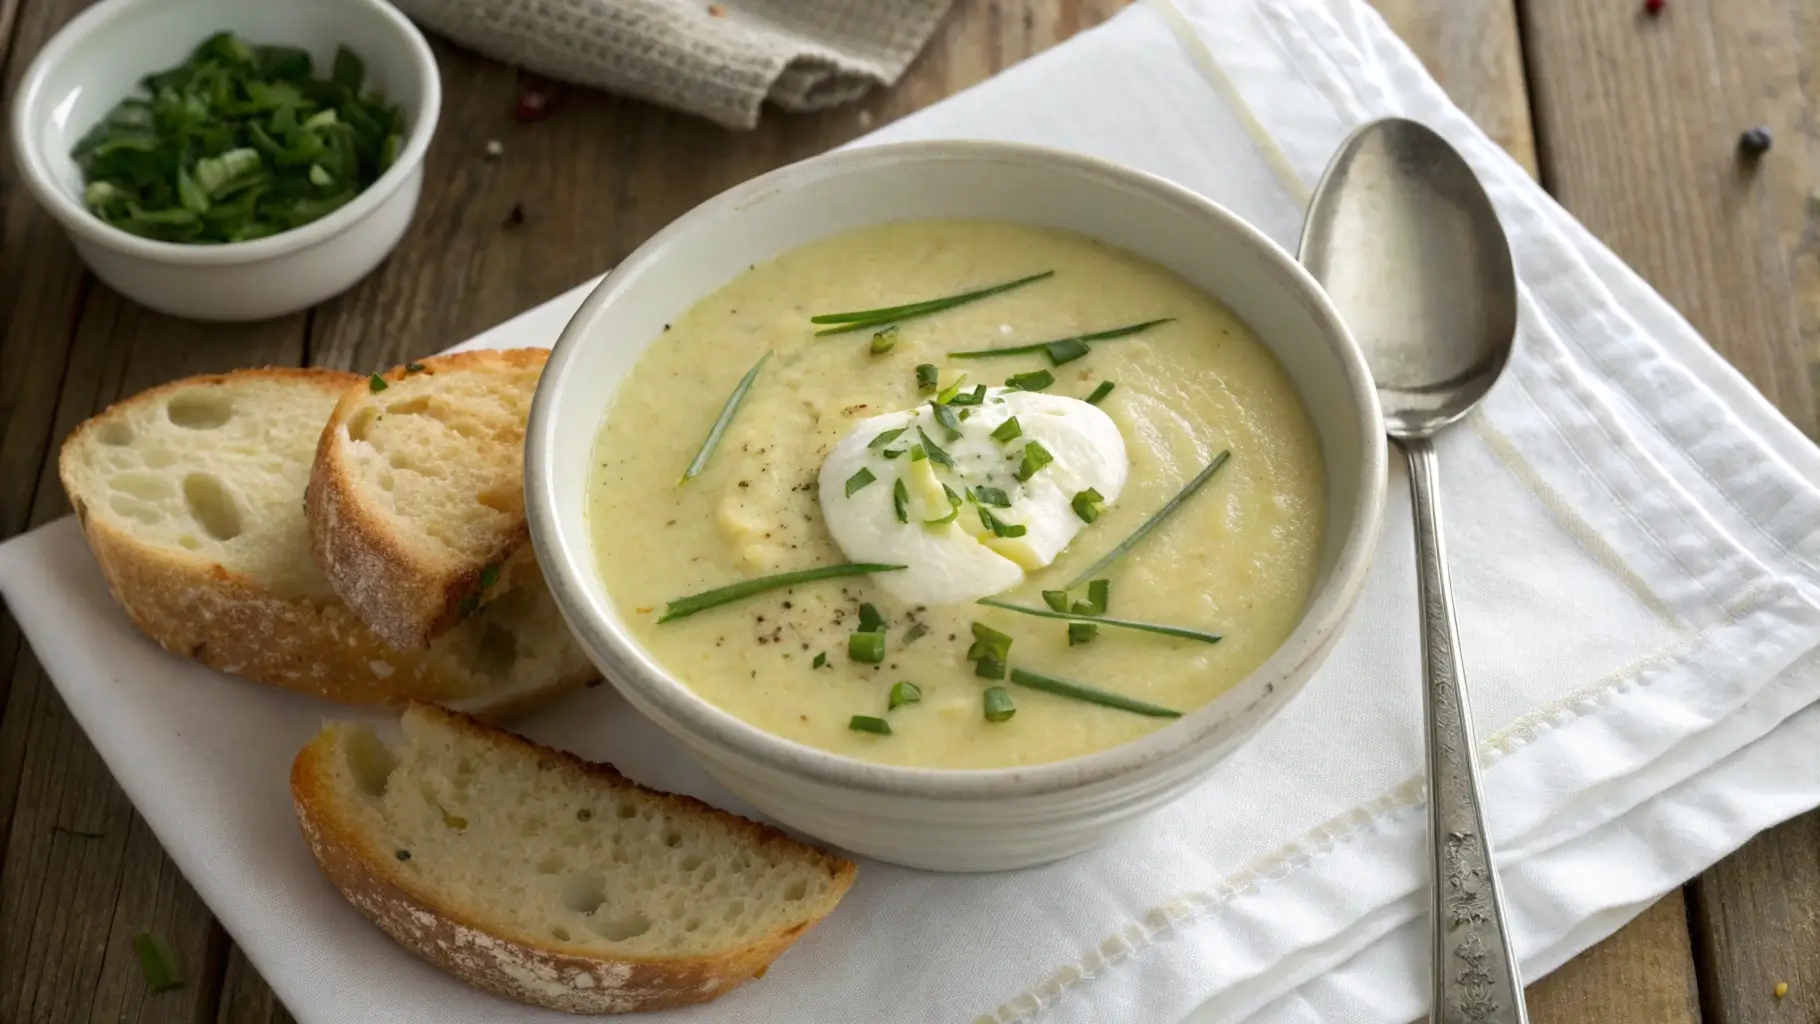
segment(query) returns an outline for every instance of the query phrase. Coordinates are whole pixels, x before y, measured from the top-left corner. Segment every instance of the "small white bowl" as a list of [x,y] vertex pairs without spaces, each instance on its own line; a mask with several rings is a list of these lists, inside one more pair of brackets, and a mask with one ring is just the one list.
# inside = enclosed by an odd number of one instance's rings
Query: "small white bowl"
[[[635,707],[682,741],[720,783],[781,823],[849,850],[906,865],[939,870],[997,870],[1046,862],[1085,849],[1188,789],[1295,696],[1333,645],[1365,579],[1381,524],[1386,453],[1382,421],[1364,358],[1313,278],[1269,239],[1220,206],[1161,178],[1076,155],[1021,145],[940,141],[839,151],[764,175],[696,207],[628,256],[590,295],[557,342],[536,394],[527,440],[526,488],[531,535],[547,578],[572,629],[606,676]],[[936,771],[863,762],[785,740],[734,718],[699,697],[652,659],[629,633],[598,574],[586,514],[591,449],[617,386],[664,325],[750,265],[825,236],[891,221],[922,218],[997,219],[1070,229],[1148,257],[1221,300],[1252,328],[1290,374],[1319,433],[1326,468],[1327,527],[1317,584],[1298,627],[1274,655],[1226,694],[1141,739],[1091,755],[1027,768]]]
[[[53,37],[28,68],[12,109],[14,158],[31,192],[65,228],[80,256],[99,277],[116,290],[155,310],[199,320],[240,321],[274,317],[305,308],[345,290],[371,271],[393,249],[411,221],[421,190],[422,163],[438,119],[441,95],[437,65],[425,39],[401,13],[381,0],[107,0],[84,11]],[[282,44],[307,48],[316,60],[318,77],[326,73],[338,44],[346,44],[367,64],[366,88],[377,88],[406,112],[410,132],[394,164],[372,185],[340,209],[307,225],[262,239],[223,245],[188,245],[145,239],[114,227],[91,214],[82,204],[84,182],[70,152],[80,138],[120,100],[137,93],[143,75],[182,63],[205,37],[229,30],[256,44]]]

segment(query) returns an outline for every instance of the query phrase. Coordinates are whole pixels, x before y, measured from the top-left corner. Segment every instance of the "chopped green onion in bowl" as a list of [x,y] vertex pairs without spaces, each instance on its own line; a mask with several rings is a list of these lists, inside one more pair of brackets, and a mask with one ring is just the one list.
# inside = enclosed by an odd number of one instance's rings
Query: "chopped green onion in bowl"
[[258,239],[303,226],[339,209],[373,184],[398,157],[408,128],[402,108],[362,89],[366,74],[362,59],[345,47],[339,48],[327,76],[319,78],[308,51],[283,45],[255,45],[224,31],[205,39],[183,64],[144,77],[140,94],[121,101],[80,139],[71,154],[84,176],[83,205],[100,220],[127,232],[158,241],[188,244],[224,244]]

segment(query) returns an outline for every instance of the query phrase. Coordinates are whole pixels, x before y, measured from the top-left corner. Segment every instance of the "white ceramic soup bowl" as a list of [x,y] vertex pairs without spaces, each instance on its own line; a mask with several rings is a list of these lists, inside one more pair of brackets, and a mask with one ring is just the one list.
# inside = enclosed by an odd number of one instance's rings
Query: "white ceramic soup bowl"
[[[1162,179],[1085,157],[1020,145],[939,141],[839,151],[764,175],[700,205],[638,248],[593,291],[561,335],[538,388],[527,437],[526,500],[534,546],[569,624],[594,661],[633,706],[681,741],[721,784],[779,823],[848,850],[913,867],[961,871],[1008,869],[1048,862],[1085,849],[1184,792],[1293,698],[1333,646],[1363,583],[1381,524],[1386,454],[1377,399],[1361,354],[1317,284],[1287,253],[1224,208]],[[1327,526],[1317,583],[1297,628],[1272,657],[1221,697],[1144,737],[1092,755],[1037,766],[988,770],[917,769],[864,762],[793,742],[760,730],[703,700],[650,656],[630,634],[599,574],[586,516],[591,451],[618,384],[667,323],[751,265],[826,236],[885,222],[926,218],[997,219],[1072,230],[1143,255],[1223,301],[1273,351],[1292,378],[1316,427],[1326,465]]]
[[[199,320],[242,321],[273,317],[303,309],[350,288],[385,258],[403,236],[418,203],[424,159],[440,113],[438,68],[425,38],[399,11],[379,0],[107,0],[87,9],[56,34],[27,68],[12,109],[13,154],[25,184],[66,231],[84,262],[113,289],[154,310]],[[340,208],[315,221],[263,239],[219,245],[179,244],[144,238],[107,224],[83,206],[83,173],[69,154],[78,141],[122,99],[135,94],[143,75],[181,64],[205,37],[228,30],[255,44],[284,44],[311,51],[318,77],[326,76],[338,44],[345,44],[366,63],[366,89],[377,88],[404,110],[410,128],[396,160],[374,183]]]

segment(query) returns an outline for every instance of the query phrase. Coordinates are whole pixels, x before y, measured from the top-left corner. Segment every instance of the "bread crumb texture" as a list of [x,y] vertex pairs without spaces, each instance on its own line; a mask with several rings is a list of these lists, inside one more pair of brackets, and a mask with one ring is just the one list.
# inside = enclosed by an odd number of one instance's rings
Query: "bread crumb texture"
[[[305,829],[320,859],[353,903],[400,941],[472,983],[524,1000],[575,1012],[618,1012],[703,1001],[762,974],[769,962],[839,901],[856,873],[852,864],[769,829],[686,798],[644,790],[607,766],[592,765],[442,710],[415,704],[403,718],[404,742],[392,750],[361,724],[334,723],[300,756],[293,783]],[[348,884],[335,866],[338,845],[390,884]]]

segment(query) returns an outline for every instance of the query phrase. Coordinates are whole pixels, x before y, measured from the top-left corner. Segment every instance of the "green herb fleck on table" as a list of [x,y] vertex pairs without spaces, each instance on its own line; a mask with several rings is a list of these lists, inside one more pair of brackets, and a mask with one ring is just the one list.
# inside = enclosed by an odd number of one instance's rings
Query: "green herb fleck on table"
[[134,937],[132,944],[150,992],[155,994],[179,988],[183,985],[174,955],[162,938],[150,933],[143,933]]
[[361,93],[365,70],[360,58],[344,47],[337,51],[329,78],[315,78],[311,54],[295,47],[251,44],[225,31],[205,39],[183,64],[144,77],[140,94],[121,101],[82,137],[70,154],[85,177],[84,203],[97,218],[128,232],[158,241],[192,244],[219,244],[254,240],[308,224],[340,208],[373,184],[397,158],[407,129],[404,111],[375,93]]

